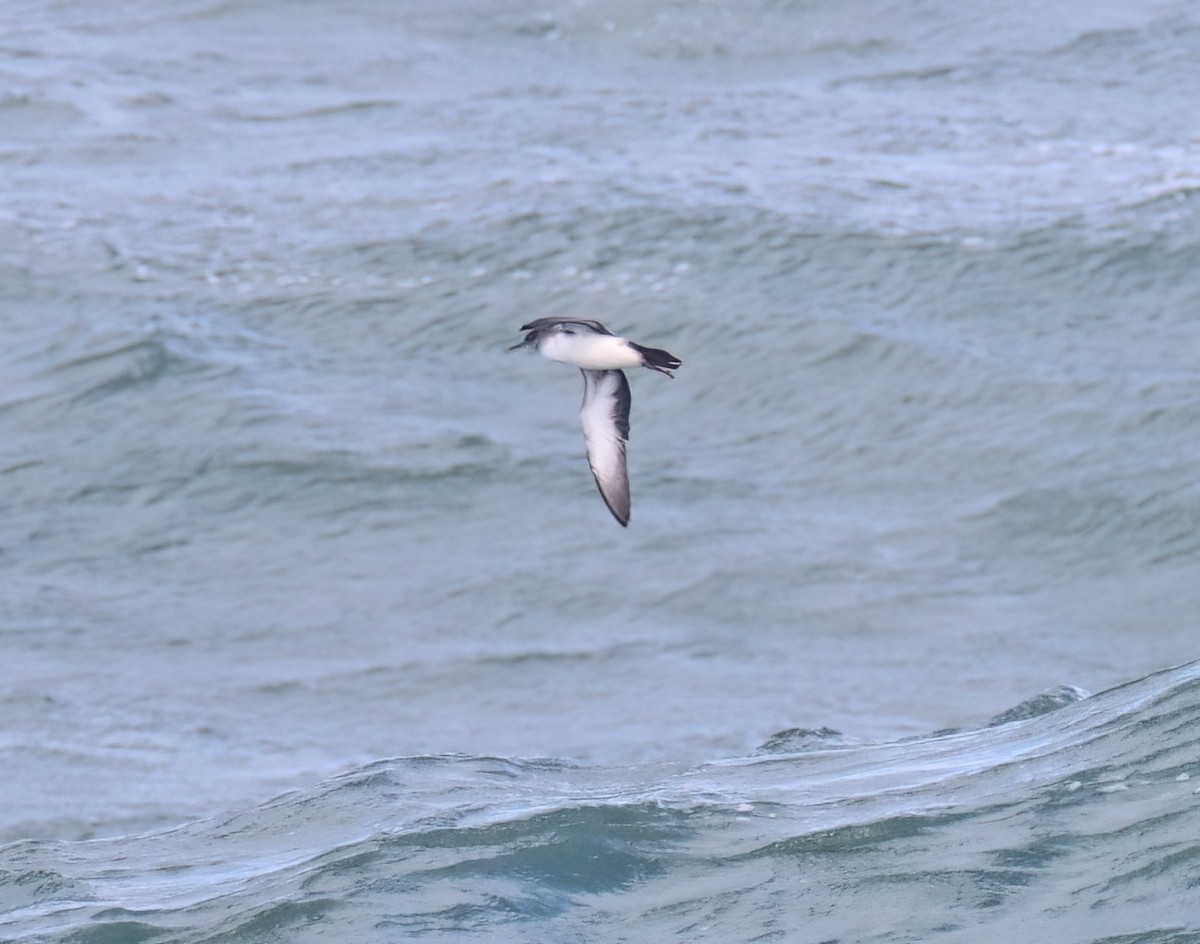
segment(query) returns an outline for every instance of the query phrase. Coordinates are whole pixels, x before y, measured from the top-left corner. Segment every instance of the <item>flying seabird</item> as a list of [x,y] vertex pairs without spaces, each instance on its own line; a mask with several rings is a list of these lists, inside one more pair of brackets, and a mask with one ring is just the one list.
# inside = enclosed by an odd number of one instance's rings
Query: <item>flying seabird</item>
[[603,500],[622,527],[629,523],[631,505],[626,463],[626,442],[629,436],[630,390],[623,368],[645,367],[673,377],[671,371],[681,366],[681,360],[661,349],[649,348],[613,334],[598,321],[565,317],[546,317],[524,324],[520,330],[527,333],[523,341],[512,348],[534,347],[546,358],[579,367],[584,377],[584,395],[580,413],[589,465]]

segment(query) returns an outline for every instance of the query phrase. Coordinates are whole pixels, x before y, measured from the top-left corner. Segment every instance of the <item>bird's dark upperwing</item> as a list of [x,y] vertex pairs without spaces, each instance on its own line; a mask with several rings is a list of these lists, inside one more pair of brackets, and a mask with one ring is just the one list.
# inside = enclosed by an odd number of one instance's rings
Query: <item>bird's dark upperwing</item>
[[585,383],[584,397],[581,409],[581,421],[586,443],[589,465],[601,495],[612,514],[622,526],[627,526],[630,517],[631,503],[626,462],[626,442],[629,436],[630,388],[622,370],[581,370]]
[[555,316],[538,319],[522,325],[520,331],[542,331],[558,325],[578,325],[600,334],[608,335],[613,334],[601,323],[594,320]]

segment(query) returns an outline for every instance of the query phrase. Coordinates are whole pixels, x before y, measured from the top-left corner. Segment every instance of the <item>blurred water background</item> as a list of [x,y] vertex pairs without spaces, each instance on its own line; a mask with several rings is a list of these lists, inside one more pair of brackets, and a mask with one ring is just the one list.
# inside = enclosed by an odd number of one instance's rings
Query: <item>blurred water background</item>
[[[488,940],[1200,941],[1199,668],[1200,454],[1200,7],[1182,0],[1023,3],[875,0],[444,0],[285,2],[11,0],[0,11],[0,835],[0,936],[13,941]],[[506,349],[524,321],[561,313],[590,317],[685,360],[676,380],[633,375],[632,520],[623,531],[600,503],[583,457],[577,371]]]

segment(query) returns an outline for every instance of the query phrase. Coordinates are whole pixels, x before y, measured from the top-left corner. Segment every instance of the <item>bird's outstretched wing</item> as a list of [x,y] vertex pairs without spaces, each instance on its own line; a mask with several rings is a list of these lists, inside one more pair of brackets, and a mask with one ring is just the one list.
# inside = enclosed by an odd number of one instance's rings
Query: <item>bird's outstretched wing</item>
[[584,397],[581,409],[581,421],[586,444],[589,465],[601,495],[612,514],[622,526],[627,526],[630,517],[631,503],[626,462],[626,442],[629,436],[630,388],[622,370],[581,370],[585,383]]
[[522,325],[520,331],[542,331],[560,325],[575,325],[582,326],[598,334],[611,335],[612,333],[599,321],[569,317],[556,316],[538,319]]

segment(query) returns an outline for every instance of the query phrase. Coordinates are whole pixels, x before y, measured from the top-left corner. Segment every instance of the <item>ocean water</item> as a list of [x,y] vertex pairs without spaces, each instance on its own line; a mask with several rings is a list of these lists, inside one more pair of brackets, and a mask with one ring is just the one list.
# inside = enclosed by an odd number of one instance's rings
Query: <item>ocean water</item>
[[[648,0],[259,2],[15,0],[0,12],[0,941],[497,941],[1200,942],[1200,201],[1200,141],[1193,119],[1200,78],[1200,9],[1189,3],[723,2]],[[641,370],[632,383],[632,524],[620,529],[594,491],[578,426],[578,373],[509,348],[525,320],[578,313],[684,359],[675,381]]]

